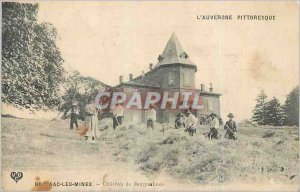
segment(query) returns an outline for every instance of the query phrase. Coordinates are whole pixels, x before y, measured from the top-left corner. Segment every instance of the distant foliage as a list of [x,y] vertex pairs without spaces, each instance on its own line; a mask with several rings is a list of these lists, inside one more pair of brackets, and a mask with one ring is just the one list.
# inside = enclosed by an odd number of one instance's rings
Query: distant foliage
[[267,107],[268,103],[267,100],[267,96],[264,92],[264,90],[262,90],[257,97],[256,100],[257,103],[256,104],[253,111],[252,121],[257,123],[259,125],[266,125],[267,123]]
[[256,99],[257,103],[254,108],[253,113],[252,119],[251,120],[259,125],[269,125],[276,126],[289,125],[287,126],[299,125],[299,86],[296,87],[296,88],[291,91],[287,97],[287,98],[284,105],[281,105],[278,99],[275,97],[269,101],[267,101],[267,96],[264,92],[263,89],[259,94]]
[[284,125],[284,124],[286,117],[285,112],[279,101],[275,96],[274,98],[267,103],[266,109],[267,113],[266,116],[266,120],[265,124],[275,126],[280,126]]
[[57,32],[54,26],[49,23],[37,23],[37,14],[39,9],[38,4],[21,3],[11,2],[3,2],[2,5],[2,101],[15,107],[29,109],[33,110],[38,109],[53,109],[59,105],[59,86],[63,78],[64,71],[62,67],[63,60],[59,49],[56,44],[57,36]]
[[298,86],[292,90],[287,97],[284,105],[284,109],[287,117],[286,120],[286,124],[291,126],[294,125],[299,125],[299,86]]
[[84,108],[88,101],[88,98],[93,97],[95,97],[100,89],[105,89],[109,87],[109,86],[91,77],[85,77],[81,75],[78,71],[75,71],[70,73],[63,84],[63,85],[65,92],[62,97],[62,104],[59,110],[64,113],[63,114],[63,118],[67,118],[72,106],[72,104],[76,104],[78,106],[79,112],[79,118],[83,120],[84,118]]

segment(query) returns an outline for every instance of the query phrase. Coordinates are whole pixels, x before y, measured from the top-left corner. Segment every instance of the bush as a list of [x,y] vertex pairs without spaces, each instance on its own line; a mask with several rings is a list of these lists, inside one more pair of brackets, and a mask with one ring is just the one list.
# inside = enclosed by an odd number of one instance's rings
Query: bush
[[136,163],[142,163],[146,162],[151,158],[149,157],[153,157],[157,152],[158,147],[153,143],[149,143],[151,144],[146,144],[143,146],[141,146],[141,148],[139,152],[137,154],[136,159]]
[[264,133],[262,137],[263,138],[269,138],[275,135],[275,132],[273,131],[269,131],[265,133]]
[[156,172],[160,171],[162,163],[160,159],[156,158],[153,158],[151,159],[140,167],[143,170],[149,172]]
[[172,134],[166,137],[162,142],[164,144],[172,144],[176,142],[187,141],[187,137],[186,135],[182,135],[177,133],[173,133],[175,134]]
[[178,159],[179,153],[178,149],[170,149],[172,150],[167,150],[163,155],[163,162],[166,167],[172,167],[178,165]]

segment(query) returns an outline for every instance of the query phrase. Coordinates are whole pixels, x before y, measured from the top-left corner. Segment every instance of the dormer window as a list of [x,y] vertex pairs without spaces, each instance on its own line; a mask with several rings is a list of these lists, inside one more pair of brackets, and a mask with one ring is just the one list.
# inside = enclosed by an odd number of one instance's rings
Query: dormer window
[[183,58],[187,59],[188,57],[188,55],[184,52],[180,54],[180,57]]

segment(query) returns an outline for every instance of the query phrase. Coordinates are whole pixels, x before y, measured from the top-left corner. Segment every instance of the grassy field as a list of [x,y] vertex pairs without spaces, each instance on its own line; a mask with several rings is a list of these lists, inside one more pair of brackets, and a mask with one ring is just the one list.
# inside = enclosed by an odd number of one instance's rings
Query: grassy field
[[154,131],[146,129],[145,125],[126,125],[113,132],[110,120],[104,120],[100,122],[100,135],[95,145],[81,140],[77,130],[69,131],[69,121],[63,120],[56,121],[10,118],[2,118],[2,166],[4,170],[8,170],[12,167],[22,169],[38,170],[44,168],[53,170],[68,169],[100,169],[104,166],[115,165],[129,167],[134,172],[138,172],[147,177],[155,177],[165,172],[170,177],[187,182],[202,184],[223,184],[235,182],[243,183],[254,182],[289,184],[296,185],[299,179],[298,175],[299,161],[299,127],[257,127],[250,124],[243,124],[239,126],[237,141],[222,139],[210,141],[204,136],[208,132],[208,127],[199,127],[195,136],[191,137],[181,129],[177,130],[173,129],[171,125],[157,125]]

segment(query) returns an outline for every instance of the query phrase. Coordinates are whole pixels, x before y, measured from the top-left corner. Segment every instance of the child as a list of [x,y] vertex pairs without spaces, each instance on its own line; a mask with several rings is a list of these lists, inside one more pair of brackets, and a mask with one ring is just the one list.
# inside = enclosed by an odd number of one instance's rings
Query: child
[[156,120],[156,115],[155,106],[152,104],[146,112],[147,126],[147,128],[150,128],[151,127],[153,131],[154,127],[154,123]]
[[79,114],[78,107],[74,104],[72,104],[71,115],[70,113],[71,118],[70,123],[70,130],[73,130],[73,126],[75,123],[76,129],[77,131],[78,129],[78,125],[77,118]]

